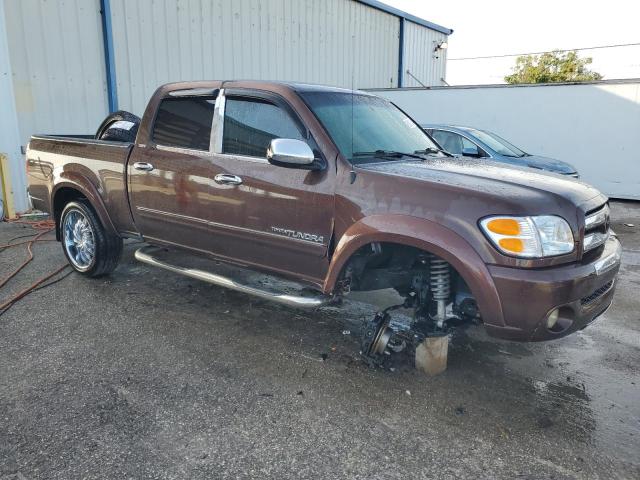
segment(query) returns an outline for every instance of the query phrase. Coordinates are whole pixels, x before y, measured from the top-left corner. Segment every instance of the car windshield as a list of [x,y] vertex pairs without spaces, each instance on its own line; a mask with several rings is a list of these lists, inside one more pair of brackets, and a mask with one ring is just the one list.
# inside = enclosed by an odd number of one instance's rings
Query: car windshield
[[405,154],[410,156],[416,153],[423,155],[442,155],[438,150],[438,146],[407,116],[395,106],[386,100],[376,96],[344,92],[302,92],[301,96],[325,128],[344,157],[354,164],[402,158]]
[[512,157],[523,157],[528,155],[528,154],[492,132],[470,129],[469,132],[496,152],[502,155]]

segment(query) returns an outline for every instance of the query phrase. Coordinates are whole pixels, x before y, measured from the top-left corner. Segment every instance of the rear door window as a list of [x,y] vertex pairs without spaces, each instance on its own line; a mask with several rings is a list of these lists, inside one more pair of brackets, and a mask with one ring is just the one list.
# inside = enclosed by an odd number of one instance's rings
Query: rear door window
[[222,153],[264,158],[271,140],[278,138],[288,138],[306,141],[297,122],[283,109],[272,103],[260,99],[237,97],[227,97],[225,103],[225,115],[224,119]]
[[168,98],[161,101],[154,125],[152,137],[154,142],[158,145],[208,151],[209,149],[215,102],[215,97],[211,96],[198,97]]

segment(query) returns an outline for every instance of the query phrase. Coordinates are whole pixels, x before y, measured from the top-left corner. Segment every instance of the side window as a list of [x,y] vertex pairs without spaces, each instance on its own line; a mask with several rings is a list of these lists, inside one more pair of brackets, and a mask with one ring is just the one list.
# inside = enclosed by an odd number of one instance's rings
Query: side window
[[475,152],[476,155],[479,155],[481,153],[481,149],[477,145],[466,138],[465,137],[461,137],[463,150],[469,150]]
[[267,149],[272,139],[279,138],[287,138],[305,140],[297,124],[286,111],[271,103],[256,99],[230,97],[226,99],[222,149],[223,153],[265,158]]
[[463,147],[462,144],[462,137],[455,133],[447,131],[438,130],[434,130],[433,135],[434,139],[441,145],[444,150],[455,155],[461,155]]
[[209,147],[215,103],[215,97],[185,97],[183,98],[168,98],[161,101],[154,125],[152,135],[153,141],[160,145],[208,151]]

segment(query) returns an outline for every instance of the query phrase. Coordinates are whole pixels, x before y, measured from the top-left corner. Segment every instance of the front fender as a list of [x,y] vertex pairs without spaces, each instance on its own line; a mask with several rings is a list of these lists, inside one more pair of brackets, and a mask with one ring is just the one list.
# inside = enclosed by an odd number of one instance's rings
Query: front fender
[[488,325],[505,326],[499,296],[486,265],[470,244],[457,233],[433,221],[411,216],[395,215],[376,215],[365,217],[349,227],[340,239],[333,255],[323,287],[325,294],[334,291],[339,276],[350,257],[361,247],[372,242],[387,242],[411,246],[435,254],[450,263],[462,277],[469,287],[478,304],[483,320]]
[[105,229],[116,235],[118,234],[116,229],[110,217],[102,199],[97,189],[89,179],[82,175],[75,172],[70,172],[66,171],[54,176],[54,180],[52,190],[50,195],[52,212],[55,204],[55,198],[58,191],[63,188],[70,188],[79,192],[88,199]]

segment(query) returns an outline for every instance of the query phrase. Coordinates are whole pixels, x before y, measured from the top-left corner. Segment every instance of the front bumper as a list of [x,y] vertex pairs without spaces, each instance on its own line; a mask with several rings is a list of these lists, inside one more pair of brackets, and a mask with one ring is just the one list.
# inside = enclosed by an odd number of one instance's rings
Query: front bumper
[[[490,324],[490,319],[486,319],[485,326],[491,336],[519,341],[541,341],[559,338],[583,328],[607,310],[612,301],[616,285],[616,277],[620,266],[621,256],[621,246],[617,238],[611,237],[607,242],[600,257],[588,264],[579,263],[539,270],[520,269],[496,266],[490,266],[489,270],[499,296],[505,325]],[[554,328],[547,328],[547,317],[554,309],[559,309],[559,320]]]

